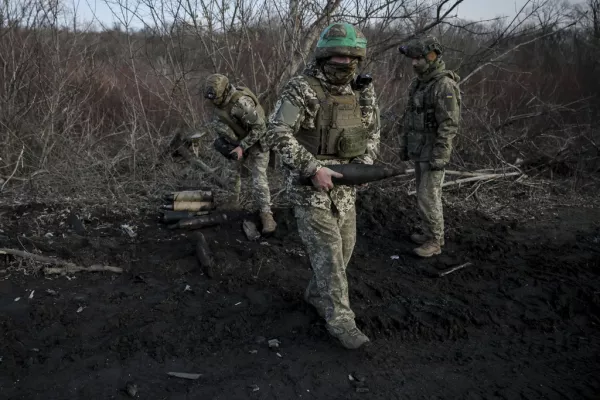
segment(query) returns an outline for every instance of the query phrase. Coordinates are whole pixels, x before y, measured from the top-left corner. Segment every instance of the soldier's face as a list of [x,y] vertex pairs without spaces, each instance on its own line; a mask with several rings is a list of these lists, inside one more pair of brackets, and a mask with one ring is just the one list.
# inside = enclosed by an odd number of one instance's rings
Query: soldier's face
[[329,61],[333,63],[340,64],[350,64],[352,60],[352,58],[347,56],[332,56]]
[[417,74],[421,74],[425,72],[428,67],[428,65],[427,61],[424,57],[421,57],[417,58],[413,58],[412,61],[412,65],[413,69]]

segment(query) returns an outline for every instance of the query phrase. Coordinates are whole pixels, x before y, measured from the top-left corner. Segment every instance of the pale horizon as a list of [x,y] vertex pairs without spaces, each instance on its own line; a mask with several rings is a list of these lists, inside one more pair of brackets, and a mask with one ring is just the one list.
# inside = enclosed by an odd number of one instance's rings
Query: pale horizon
[[[455,11],[454,15],[461,19],[476,21],[483,21],[501,17],[509,18],[514,16],[528,0],[499,1],[497,0],[465,0]],[[73,9],[77,9],[77,17],[79,21],[92,22],[98,27],[98,25],[103,25],[108,28],[112,27],[115,21],[114,16],[105,1],[97,0],[84,0],[82,1],[75,1],[69,6]]]

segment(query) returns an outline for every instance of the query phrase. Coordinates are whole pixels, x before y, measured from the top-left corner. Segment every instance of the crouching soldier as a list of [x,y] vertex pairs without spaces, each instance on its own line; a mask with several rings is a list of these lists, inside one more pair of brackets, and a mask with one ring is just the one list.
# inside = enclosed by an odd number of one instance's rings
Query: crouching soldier
[[244,87],[236,87],[231,84],[226,76],[219,74],[212,74],[206,80],[203,90],[204,97],[214,105],[214,114],[213,127],[219,136],[219,140],[235,144],[230,156],[232,169],[229,179],[231,186],[232,193],[227,203],[228,208],[239,208],[239,199],[241,188],[241,169],[244,164],[251,170],[253,197],[259,209],[263,233],[268,234],[275,231],[276,225],[271,209],[271,199],[267,176],[267,170],[269,162],[269,152],[262,142],[266,131],[265,113],[254,93]]

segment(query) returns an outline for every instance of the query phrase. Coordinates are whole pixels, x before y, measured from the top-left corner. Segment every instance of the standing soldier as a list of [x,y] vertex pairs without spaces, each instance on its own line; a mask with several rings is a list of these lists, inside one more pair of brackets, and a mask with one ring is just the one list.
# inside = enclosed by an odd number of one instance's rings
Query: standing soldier
[[[314,62],[308,65],[302,75],[292,78],[283,89],[268,126],[267,141],[280,154],[286,175],[288,194],[293,206],[300,236],[309,254],[313,274],[305,293],[305,300],[315,307],[320,316],[326,320],[328,332],[349,349],[356,349],[370,340],[356,327],[354,314],[350,307],[346,269],[356,241],[356,213],[355,209],[356,189],[349,186],[333,186],[332,177],[340,177],[326,165],[354,163],[372,164],[379,144],[379,130],[375,95],[372,83],[360,84],[363,79],[355,79],[359,65],[366,55],[367,40],[359,30],[347,22],[329,25],[322,33],[317,44]],[[300,177],[311,177],[313,186],[301,186],[293,183]]]
[[460,92],[457,84],[459,77],[453,72],[445,69],[445,64],[441,57],[443,48],[433,35],[411,40],[412,41],[400,47],[400,53],[412,59],[412,66],[417,75],[410,85],[408,101],[404,116],[404,122],[400,132],[400,153],[403,161],[413,160],[415,164],[418,210],[423,223],[423,234],[415,233],[411,234],[411,240],[420,245],[413,250],[421,258],[441,254],[441,248],[444,244],[444,224],[442,204],[442,184],[444,180],[444,171],[452,153],[452,141],[459,128],[460,110]]
[[234,87],[225,75],[213,74],[207,78],[204,88],[204,97],[215,105],[213,127],[221,138],[232,143],[238,144],[232,152],[236,155],[235,169],[228,177],[233,188],[233,192],[226,206],[238,209],[241,186],[241,179],[240,175],[243,157],[247,154],[248,167],[251,171],[254,197],[259,208],[263,234],[275,232],[276,226],[271,209],[271,201],[267,175],[267,170],[269,162],[269,150],[263,147],[263,141],[266,130],[266,120],[264,111],[257,98],[247,87]]

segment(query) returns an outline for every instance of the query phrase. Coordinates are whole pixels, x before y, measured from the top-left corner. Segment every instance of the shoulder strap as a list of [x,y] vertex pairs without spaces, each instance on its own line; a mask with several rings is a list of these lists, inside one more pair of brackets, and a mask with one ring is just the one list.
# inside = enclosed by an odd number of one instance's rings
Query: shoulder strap
[[311,88],[315,91],[318,101],[322,101],[326,99],[326,94],[323,88],[320,80],[312,76],[308,75],[303,75],[305,79],[308,83]]
[[[256,106],[259,105],[259,101],[255,94],[248,88],[246,87],[239,87],[237,93],[241,93],[242,97],[244,95],[249,97],[252,99]],[[240,96],[236,97],[239,99]]]
[[232,95],[229,102],[231,104],[235,104],[239,98],[240,98],[245,95],[243,88],[236,88],[236,90]]
[[436,85],[440,80],[449,75],[443,74],[440,75],[434,78],[429,82],[427,83],[426,92],[427,105],[425,105],[429,108],[432,108],[435,103],[434,94],[434,89]]

